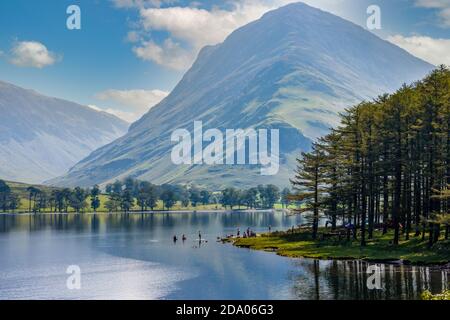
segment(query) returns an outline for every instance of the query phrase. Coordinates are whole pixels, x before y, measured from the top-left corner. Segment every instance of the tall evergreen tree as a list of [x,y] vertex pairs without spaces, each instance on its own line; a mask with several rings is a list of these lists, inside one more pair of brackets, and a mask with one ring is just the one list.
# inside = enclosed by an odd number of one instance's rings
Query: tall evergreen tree
[[324,171],[323,165],[325,160],[325,156],[322,151],[321,152],[317,146],[313,146],[313,151],[310,153],[303,153],[301,158],[297,159],[298,165],[295,176],[291,181],[294,189],[297,193],[295,199],[302,202],[302,207],[296,211],[300,213],[309,212],[313,212],[313,239],[317,238],[319,219],[319,211],[323,208],[324,188],[325,179],[323,175]]

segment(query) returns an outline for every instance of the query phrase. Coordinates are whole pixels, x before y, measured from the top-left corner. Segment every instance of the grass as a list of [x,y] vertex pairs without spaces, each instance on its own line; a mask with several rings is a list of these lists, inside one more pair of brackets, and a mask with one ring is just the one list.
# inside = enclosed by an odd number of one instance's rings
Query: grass
[[423,300],[450,300],[450,290],[446,290],[448,291],[445,291],[440,294],[433,295],[430,291],[426,291],[422,293],[421,298]]
[[298,209],[299,206],[296,204],[291,204],[286,207],[284,204],[280,203],[276,203],[274,206],[274,209],[280,210],[285,209]]
[[[393,246],[391,242],[393,237],[393,233],[388,233],[384,236],[379,232],[376,233],[373,240],[368,240],[366,247],[361,247],[358,241],[347,242],[344,238],[340,242],[336,239],[319,240],[313,241],[309,230],[302,229],[291,232],[279,232],[271,234],[262,234],[255,238],[241,238],[233,242],[235,246],[275,252],[279,255],[289,257],[297,257],[323,259],[359,259],[384,262],[399,260],[403,260],[403,262],[417,265],[446,264],[450,262],[450,240],[444,240],[440,241],[431,248],[428,248],[427,241],[421,241],[418,238],[412,237],[408,241],[402,240],[398,246]],[[325,232],[322,228],[318,234]]]

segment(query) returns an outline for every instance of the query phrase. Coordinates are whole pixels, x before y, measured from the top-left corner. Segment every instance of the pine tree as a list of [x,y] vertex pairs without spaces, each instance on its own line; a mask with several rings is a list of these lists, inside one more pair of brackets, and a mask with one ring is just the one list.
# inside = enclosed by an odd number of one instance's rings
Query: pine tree
[[[314,146],[312,152],[302,154],[292,183],[298,193],[293,199],[302,201],[303,205],[298,212],[313,211],[316,222],[319,214],[324,214],[331,219],[332,228],[338,228],[338,220],[347,230],[347,237],[350,241],[349,225],[360,230],[362,247],[368,240],[373,239],[375,230],[381,226],[384,234],[393,229],[393,244],[398,245],[402,237],[407,241],[414,229],[416,238],[420,236],[424,241],[427,233],[430,246],[439,240],[443,225],[448,239],[448,223],[450,207],[450,197],[448,193],[450,182],[450,71],[442,65],[423,80],[409,86],[405,85],[392,95],[383,95],[371,102],[364,102],[345,111],[341,116],[341,124],[329,134],[318,141]],[[313,232],[317,234],[317,228],[315,224]],[[355,240],[358,233],[353,232]]]
[[317,146],[313,146],[313,151],[310,153],[303,153],[301,158],[297,160],[298,164],[295,177],[291,181],[294,189],[297,193],[294,198],[297,201],[302,201],[302,207],[296,211],[300,213],[309,212],[313,212],[313,231],[312,235],[313,239],[317,238],[319,219],[319,212],[323,207],[323,199],[325,190],[323,184],[325,183],[324,170],[325,155]]

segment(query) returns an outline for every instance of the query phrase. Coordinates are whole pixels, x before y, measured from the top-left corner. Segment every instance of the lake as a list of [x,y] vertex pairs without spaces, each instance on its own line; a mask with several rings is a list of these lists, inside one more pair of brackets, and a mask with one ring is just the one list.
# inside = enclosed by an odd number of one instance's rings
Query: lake
[[[448,270],[438,268],[385,265],[380,266],[382,289],[369,290],[366,284],[368,264],[360,261],[320,261],[309,259],[293,259],[281,257],[271,253],[238,248],[217,242],[217,237],[235,233],[238,227],[243,231],[248,227],[257,232],[267,231],[269,225],[274,230],[286,229],[303,222],[301,217],[271,212],[212,212],[208,213],[174,213],[134,214],[0,215],[0,299],[238,299],[417,299],[425,288],[437,293],[449,287]],[[81,273],[81,290],[69,290],[66,283],[69,276],[66,272],[68,266],[79,266]],[[177,235],[181,239],[182,234],[187,235],[187,240],[174,243],[173,236]],[[198,243],[198,231],[207,242]]]

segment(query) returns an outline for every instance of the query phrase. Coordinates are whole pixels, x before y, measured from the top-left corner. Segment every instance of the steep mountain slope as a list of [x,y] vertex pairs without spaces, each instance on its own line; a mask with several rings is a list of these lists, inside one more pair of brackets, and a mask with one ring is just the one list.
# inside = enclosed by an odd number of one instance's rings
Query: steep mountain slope
[[83,106],[70,102],[54,98],[46,97],[30,90],[26,90],[16,86],[0,81],[0,178],[5,179],[30,183],[39,183],[65,173],[77,162],[85,157],[95,149],[104,145],[125,134],[128,124],[114,116]]
[[[323,134],[332,126],[336,125],[337,114],[349,106],[382,93],[393,91],[403,83],[418,80],[432,69],[431,65],[410,55],[405,51],[379,38],[360,27],[326,12],[299,3],[289,5],[266,14],[262,18],[235,31],[221,44],[204,48],[194,64],[169,96],[132,125],[127,135],[96,151],[75,166],[67,176],[51,181],[55,184],[76,185],[91,185],[129,176],[152,181],[156,183],[174,182],[185,183],[193,182],[216,187],[227,185],[243,186],[264,183],[287,184],[295,165],[295,158],[300,151],[308,148],[312,140]],[[280,170],[276,176],[261,176],[258,168],[254,166],[173,166],[170,157],[171,148],[170,135],[176,128],[185,128],[193,132],[193,120],[202,120],[205,128],[233,129],[242,128],[280,128],[281,157]]]

